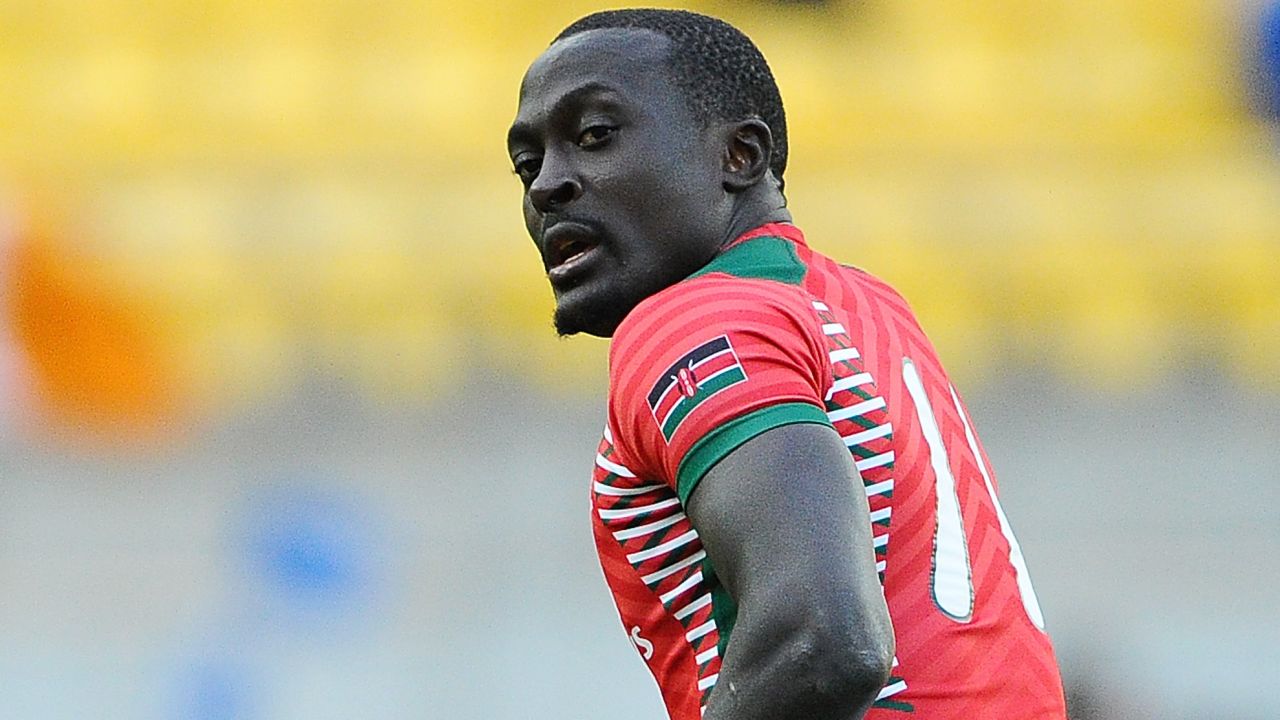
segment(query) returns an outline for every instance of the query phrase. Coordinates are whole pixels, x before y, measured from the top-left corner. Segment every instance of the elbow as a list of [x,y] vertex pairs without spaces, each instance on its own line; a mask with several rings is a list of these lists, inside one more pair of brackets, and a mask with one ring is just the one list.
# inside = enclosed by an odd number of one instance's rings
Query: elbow
[[895,642],[891,627],[887,623],[881,628],[850,628],[833,631],[829,627],[821,635],[815,634],[798,644],[794,657],[797,661],[798,669],[809,681],[800,685],[808,687],[814,699],[823,698],[827,706],[833,708],[864,709],[871,705],[889,680],[895,651]]
[[891,675],[894,655],[894,641],[891,633],[886,641],[880,643],[874,647],[866,647],[850,654],[844,660],[845,668],[841,676],[842,688],[845,699],[851,704],[861,707],[868,706],[874,702],[888,682]]
[[837,655],[831,668],[829,681],[844,704],[861,708],[871,705],[890,679],[895,649],[893,636],[891,631],[875,638],[863,638],[863,642]]

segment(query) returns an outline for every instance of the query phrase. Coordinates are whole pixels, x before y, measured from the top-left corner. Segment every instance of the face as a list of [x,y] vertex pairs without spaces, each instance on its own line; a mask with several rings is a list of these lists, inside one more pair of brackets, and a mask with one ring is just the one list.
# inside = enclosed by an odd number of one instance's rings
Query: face
[[526,227],[538,249],[556,300],[555,325],[563,336],[582,332],[607,338],[639,301],[681,280],[707,263],[724,240],[733,206],[720,178],[723,153],[712,130],[696,120],[665,67],[670,40],[649,30],[592,30],[555,43],[532,64],[522,81],[518,114],[507,139],[514,169],[524,185],[523,208]]

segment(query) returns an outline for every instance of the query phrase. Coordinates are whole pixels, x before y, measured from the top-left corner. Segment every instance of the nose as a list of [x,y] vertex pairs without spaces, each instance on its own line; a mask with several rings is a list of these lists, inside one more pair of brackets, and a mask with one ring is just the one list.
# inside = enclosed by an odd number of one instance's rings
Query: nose
[[549,162],[550,158],[544,158],[543,164],[537,176],[529,188],[529,197],[532,204],[539,213],[545,214],[553,210],[559,209],[581,196],[582,192],[581,183],[560,163]]

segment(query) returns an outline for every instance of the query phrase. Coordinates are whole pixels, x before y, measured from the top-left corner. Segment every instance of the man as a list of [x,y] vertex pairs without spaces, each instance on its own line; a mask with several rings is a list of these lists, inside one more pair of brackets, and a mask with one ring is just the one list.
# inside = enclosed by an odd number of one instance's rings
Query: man
[[655,676],[673,720],[895,718],[1064,718],[1063,694],[1053,654],[1020,552],[996,499],[994,480],[963,405],[904,301],[882,281],[813,252],[791,220],[782,191],[788,147],[779,91],[761,54],[741,32],[718,20],[680,11],[636,10],[597,13],[570,25],[530,67],[521,86],[518,115],[507,137],[511,160],[524,185],[524,215],[555,294],[557,331],[612,337],[608,420],[596,459],[592,519],[599,556],[626,631]]

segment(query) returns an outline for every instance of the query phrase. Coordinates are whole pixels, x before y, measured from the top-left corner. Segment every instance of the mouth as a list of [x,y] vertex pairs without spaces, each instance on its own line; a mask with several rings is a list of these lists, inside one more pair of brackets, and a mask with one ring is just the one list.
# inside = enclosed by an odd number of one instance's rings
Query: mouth
[[544,233],[542,241],[543,257],[548,277],[553,285],[558,285],[570,279],[589,263],[599,247],[599,242],[595,232],[587,226],[574,222],[561,221],[555,224]]

